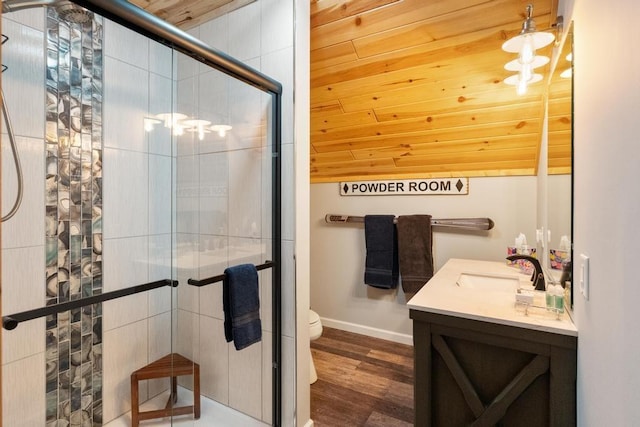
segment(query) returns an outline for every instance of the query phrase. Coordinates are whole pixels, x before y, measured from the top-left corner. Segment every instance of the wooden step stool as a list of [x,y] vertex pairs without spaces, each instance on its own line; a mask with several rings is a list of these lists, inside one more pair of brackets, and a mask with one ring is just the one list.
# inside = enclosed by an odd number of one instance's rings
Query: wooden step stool
[[[139,427],[139,421],[157,418],[162,418],[177,415],[185,415],[193,413],[195,419],[200,419],[200,388],[199,365],[181,355],[176,353],[172,353],[141,368],[135,371],[131,375],[131,422],[132,427]],[[164,378],[171,377],[171,393],[164,409],[139,412],[139,397],[138,382],[142,380]],[[193,405],[180,407],[173,407],[177,401],[177,376],[193,375]]]

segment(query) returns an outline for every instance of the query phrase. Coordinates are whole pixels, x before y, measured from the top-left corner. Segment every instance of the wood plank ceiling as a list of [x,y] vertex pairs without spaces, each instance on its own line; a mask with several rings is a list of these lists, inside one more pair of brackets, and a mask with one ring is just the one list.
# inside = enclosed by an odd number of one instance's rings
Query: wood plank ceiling
[[[516,56],[500,50],[502,43],[520,31],[528,0],[311,0],[311,182],[326,182],[371,179],[466,176],[530,175],[536,173],[549,66],[541,69],[545,76],[543,82],[532,85],[525,96],[517,96],[514,86],[507,86],[502,80],[511,74],[502,67]],[[555,21],[557,6],[555,0],[534,1],[534,15],[538,29],[546,29]],[[553,122],[560,139],[567,129],[566,118]],[[551,56],[551,46],[538,53]]]
[[191,28],[250,3],[256,0],[129,0],[129,2],[154,14],[164,20],[185,30]]
[[[532,85],[525,96],[517,96],[514,87],[502,83],[510,73],[502,67],[516,56],[501,50],[502,42],[520,32],[527,4],[533,2],[537,29],[548,29],[556,19],[558,0],[311,0],[311,6],[311,148],[311,182],[327,182],[365,179],[471,176],[531,175],[537,172],[542,128],[543,100],[547,94],[549,66],[536,70],[545,76],[542,82]],[[256,0],[129,0],[181,28],[187,29]],[[556,85],[550,108],[550,169],[557,173],[566,173],[570,168],[570,85]],[[550,56],[552,47],[548,47],[538,53]]]

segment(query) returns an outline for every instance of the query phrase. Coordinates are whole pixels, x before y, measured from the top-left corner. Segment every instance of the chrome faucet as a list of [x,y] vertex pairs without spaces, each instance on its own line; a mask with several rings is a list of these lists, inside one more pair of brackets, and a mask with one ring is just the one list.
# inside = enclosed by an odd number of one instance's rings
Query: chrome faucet
[[545,280],[541,264],[537,259],[531,256],[527,255],[515,254],[517,255],[511,255],[506,257],[507,260],[513,261],[521,259],[531,262],[534,268],[534,272],[531,279],[535,287],[535,290],[544,291],[546,290]]

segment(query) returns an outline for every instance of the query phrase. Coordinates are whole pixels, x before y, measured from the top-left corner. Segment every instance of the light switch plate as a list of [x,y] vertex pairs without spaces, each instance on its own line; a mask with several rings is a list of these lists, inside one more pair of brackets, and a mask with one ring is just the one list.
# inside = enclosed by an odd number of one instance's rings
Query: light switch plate
[[585,299],[585,300],[589,300],[589,257],[583,254],[580,254],[580,281],[579,283],[580,287],[580,291]]

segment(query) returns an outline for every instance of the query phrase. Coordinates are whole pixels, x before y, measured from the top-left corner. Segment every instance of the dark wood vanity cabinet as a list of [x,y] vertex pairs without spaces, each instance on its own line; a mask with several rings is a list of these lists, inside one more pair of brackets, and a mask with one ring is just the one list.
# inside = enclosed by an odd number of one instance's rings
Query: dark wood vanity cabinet
[[415,362],[415,427],[498,426],[504,427],[551,426],[576,426],[576,370],[577,336],[566,335],[427,312],[412,309]]

